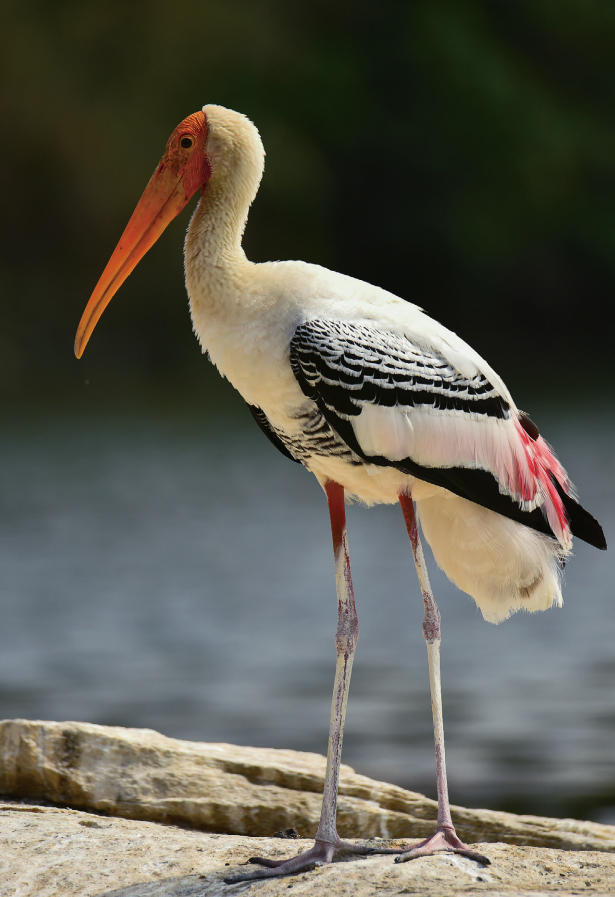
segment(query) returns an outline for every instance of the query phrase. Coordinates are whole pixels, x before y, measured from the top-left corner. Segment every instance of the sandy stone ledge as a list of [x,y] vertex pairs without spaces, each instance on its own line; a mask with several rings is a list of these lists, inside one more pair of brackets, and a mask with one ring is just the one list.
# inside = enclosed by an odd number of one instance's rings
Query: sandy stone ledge
[[[12,720],[0,722],[0,794],[13,798],[47,802],[126,818],[185,826],[205,832],[268,838],[276,832],[292,826],[303,837],[313,837],[318,823],[326,758],[311,753],[188,742],[167,738],[153,731],[99,726],[88,724]],[[435,831],[436,803],[422,795],[358,775],[349,767],[342,765],[337,829],[342,837],[421,839]],[[615,827],[595,823],[452,807],[453,817],[459,836],[467,842],[494,842],[559,849],[615,852]]]
[[[589,893],[615,896],[615,827],[574,820],[560,820],[454,807],[453,815],[459,834],[493,861],[487,869],[465,858],[444,854],[396,865],[390,857],[346,858],[312,872],[284,878],[227,886],[222,879],[241,872],[250,856],[290,857],[313,843],[272,838],[274,832],[294,826],[303,838],[312,838],[317,826],[325,766],[325,757],[306,753],[172,740],[152,731],[105,727],[86,724],[11,720],[0,722],[0,804],[0,897],[209,897],[248,893],[271,895],[294,893],[386,897],[394,894],[451,895],[480,893],[524,897]],[[437,804],[424,796],[360,776],[344,765],[341,776],[338,822],[343,837],[379,838],[400,846],[434,832]]]
[[384,897],[401,894],[449,897],[480,894],[511,897],[534,897],[581,894],[615,895],[615,855],[607,853],[566,851],[541,848],[526,848],[494,843],[478,845],[490,858],[493,864],[486,869],[469,860],[445,854],[397,865],[390,856],[338,862],[311,872],[270,881],[225,885],[223,877],[246,870],[242,864],[253,854],[284,858],[312,842],[201,833],[150,822],[104,817],[90,813],[7,801],[0,804],[0,897],[215,897],[219,895],[256,894],[268,897],[296,894],[350,897]]

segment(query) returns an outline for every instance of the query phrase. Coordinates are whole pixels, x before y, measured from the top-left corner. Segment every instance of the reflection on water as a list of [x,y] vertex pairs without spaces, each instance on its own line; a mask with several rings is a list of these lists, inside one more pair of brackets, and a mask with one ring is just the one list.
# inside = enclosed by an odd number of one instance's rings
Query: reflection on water
[[[335,592],[325,497],[313,477],[275,452],[254,426],[222,422],[198,428],[182,419],[108,417],[102,420],[29,421],[28,425],[5,426],[0,442],[1,469],[0,715],[149,727],[178,738],[325,751],[334,664]],[[566,570],[565,608],[531,616],[520,614],[496,628],[484,622],[471,601],[434,570],[433,583],[443,616],[443,681],[450,784],[453,801],[541,812],[573,813],[615,822],[615,609],[613,605],[614,557],[577,542],[576,555]],[[405,528],[398,508],[349,509],[349,539],[361,631],[349,704],[343,759],[362,773],[434,794],[434,768],[426,654],[421,632],[422,611]],[[542,426],[578,485],[585,503],[603,523],[608,539],[613,530],[613,431],[597,419],[577,417]]]

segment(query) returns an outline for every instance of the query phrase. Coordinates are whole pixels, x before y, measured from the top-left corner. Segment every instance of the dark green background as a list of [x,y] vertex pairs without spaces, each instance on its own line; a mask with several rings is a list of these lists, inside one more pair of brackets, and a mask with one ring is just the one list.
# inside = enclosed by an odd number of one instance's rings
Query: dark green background
[[[237,412],[237,426],[220,426],[222,442],[237,446],[242,421],[254,427],[240,399],[202,357],[191,329],[183,280],[182,245],[190,210],[184,211],[130,277],[105,313],[80,362],[73,355],[73,338],[83,309],[177,123],[209,102],[246,112],[261,130],[267,153],[265,176],[248,224],[244,244],[251,260],[303,258],[367,280],[414,301],[474,345],[506,379],[520,406],[568,438],[563,460],[609,537],[613,477],[610,388],[613,364],[612,306],[615,293],[615,0],[376,0],[311,0],[5,0],[0,10],[0,388],[4,426],[2,544],[14,563],[3,587],[5,643],[19,646],[40,630],[40,647],[0,684],[6,714],[28,716],[28,707],[75,707],[79,719],[150,726],[166,696],[135,667],[136,691],[111,681],[108,716],[93,710],[88,690],[116,660],[99,643],[84,661],[75,642],[97,628],[105,593],[91,574],[113,540],[138,536],[110,561],[114,602],[131,601],[131,582],[139,583],[143,629],[150,631],[149,558],[149,517],[169,514],[169,540],[178,539],[185,518],[206,543],[209,531],[179,511],[181,465],[168,465],[174,476],[133,484],[122,461],[134,451],[148,473],[148,452],[181,459],[185,444],[199,446],[215,434],[206,413]],[[497,800],[509,809],[589,816],[614,802],[613,777],[553,792],[524,786],[523,768],[552,762],[541,741],[553,721],[541,719],[527,745],[528,719],[512,746],[492,727],[490,747],[507,781],[522,782]],[[612,704],[605,699],[613,662],[570,640],[558,645],[558,657],[575,660],[599,746],[613,730]],[[205,704],[184,702],[185,681],[199,680],[191,694],[205,694],[216,673],[184,673],[182,651],[201,662],[202,643],[167,642],[163,612],[157,663],[176,670],[178,716],[196,719]],[[581,545],[568,575],[585,563],[589,585],[567,589],[569,605],[590,599],[589,612],[608,625],[612,578],[607,555],[584,562]],[[455,757],[455,720],[465,719],[467,695],[446,686],[447,733]],[[248,488],[236,516],[272,526],[269,509],[248,503]],[[561,636],[556,615],[531,625],[550,646]],[[203,518],[218,538],[219,518],[198,476],[193,489],[203,489]],[[165,571],[200,569],[196,550]],[[535,671],[536,688],[549,688],[542,672],[558,677],[551,660]],[[363,694],[383,694],[385,676],[375,672]],[[271,448],[271,493],[284,462]],[[110,610],[105,624],[111,633],[121,632],[122,616]],[[264,474],[248,460],[243,469],[246,484]],[[262,742],[289,745],[289,736],[267,731]],[[66,671],[66,704],[49,703],[52,686],[63,698]],[[432,752],[428,702],[425,729],[425,750]],[[130,716],[133,695],[144,695],[144,706]],[[305,511],[298,499],[288,512],[301,519]],[[214,586],[225,596],[228,582],[221,574]],[[327,719],[330,682],[321,688]],[[555,691],[554,719],[565,713]],[[246,723],[245,739],[254,744],[254,726]],[[215,726],[197,737],[220,738]],[[135,573],[121,561],[134,555]],[[144,650],[138,636],[129,650]],[[529,665],[523,648],[517,662]]]
[[92,0],[15,0],[5,3],[0,38],[1,103],[0,388],[7,401],[92,401],[95,395],[179,395],[215,382],[191,333],[183,284],[181,246],[189,212],[184,212],[130,278],[107,311],[81,363],[72,357],[72,342],[80,314],[177,122],[206,103],[216,102],[245,112],[259,126],[267,151],[266,174],[244,238],[251,259],[299,258],[329,266],[379,285],[417,303],[472,343],[525,399],[536,393],[560,402],[574,392],[592,397],[608,388],[615,265],[615,4],[608,0],[448,0],[380,1],[196,0]]

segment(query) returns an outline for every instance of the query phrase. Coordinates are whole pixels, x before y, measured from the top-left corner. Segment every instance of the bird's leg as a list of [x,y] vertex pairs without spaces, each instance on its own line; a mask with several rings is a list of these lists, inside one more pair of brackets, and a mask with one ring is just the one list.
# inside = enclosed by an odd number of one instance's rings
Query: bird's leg
[[226,884],[298,873],[322,864],[330,863],[336,851],[340,849],[360,854],[389,853],[400,853],[397,849],[363,847],[340,839],[336,827],[337,798],[344,723],[351,672],[359,630],[354,598],[348,549],[343,487],[330,480],[325,486],[331,523],[335,563],[337,597],[338,601],[338,623],[336,635],[337,660],[332,705],[322,809],[314,846],[307,851],[288,860],[275,861],[265,858],[251,858],[249,862],[264,865],[270,868],[227,878]]
[[349,687],[355,650],[359,634],[359,627],[355,604],[349,557],[343,487],[329,480],[325,487],[329,509],[333,543],[338,611],[338,620],[335,640],[337,658],[332,703],[322,810],[315,840],[337,846],[340,841],[336,828],[337,801],[343,734]]
[[470,849],[458,838],[451,817],[447,783],[441,693],[440,664],[440,613],[431,591],[412,498],[408,494],[400,493],[399,498],[410,540],[424,605],[423,632],[427,645],[433,718],[436,761],[438,810],[436,831],[433,835],[403,852],[396,858],[395,862],[404,862],[420,856],[430,855],[437,851],[444,850],[464,855],[485,865],[491,864],[487,858]]

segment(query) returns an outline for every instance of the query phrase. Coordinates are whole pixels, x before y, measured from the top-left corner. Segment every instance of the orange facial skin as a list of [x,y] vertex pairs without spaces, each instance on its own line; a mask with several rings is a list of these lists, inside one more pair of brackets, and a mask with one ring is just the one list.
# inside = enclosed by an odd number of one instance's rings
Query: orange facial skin
[[205,151],[207,135],[207,123],[205,114],[201,111],[189,116],[180,123],[169,139],[164,155],[148,184],[82,315],[75,341],[75,355],[80,358],[102,313],[121,285],[169,224],[183,209],[198,189],[204,189],[211,172]]

